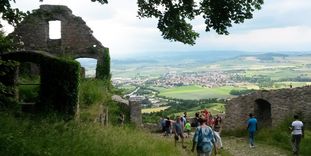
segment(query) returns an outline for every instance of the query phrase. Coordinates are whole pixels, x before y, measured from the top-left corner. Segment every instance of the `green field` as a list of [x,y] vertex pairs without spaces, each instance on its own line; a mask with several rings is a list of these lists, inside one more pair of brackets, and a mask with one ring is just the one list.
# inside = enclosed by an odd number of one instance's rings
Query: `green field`
[[208,88],[197,86],[183,86],[181,87],[176,87],[168,89],[162,90],[159,95],[162,96],[174,98],[183,99],[199,99],[218,98],[222,98],[224,99],[233,97],[235,97],[229,94],[232,89],[241,89],[241,88],[230,86],[221,87],[213,88]]
[[[159,95],[171,98],[186,99],[195,99],[220,98],[226,99],[227,98],[232,98],[233,96],[229,94],[232,89],[272,89],[289,88],[290,84],[294,87],[299,87],[307,85],[310,85],[310,82],[294,82],[297,81],[302,81],[301,79],[311,78],[311,63],[309,63],[311,59],[311,55],[297,56],[284,56],[273,55],[243,56],[230,59],[226,59],[211,63],[199,63],[195,64],[191,63],[181,63],[176,60],[167,62],[172,62],[177,61],[177,62],[170,64],[163,60],[157,60],[157,63],[143,64],[132,64],[125,67],[117,66],[120,67],[113,70],[114,76],[133,77],[141,80],[148,79],[157,79],[162,75],[168,72],[172,71],[177,73],[194,72],[221,71],[228,75],[235,74],[240,78],[245,79],[245,82],[237,81],[234,85],[239,87],[228,86],[213,88],[206,88],[196,85],[168,88],[168,86],[162,85],[165,87],[152,86],[152,84],[147,84],[147,87],[160,91]],[[127,86],[122,88],[129,90],[135,90]],[[191,62],[191,60],[187,61]]]
[[[191,108],[188,112],[187,110],[187,115],[190,117],[194,117],[196,112],[199,112],[205,109],[205,108],[209,110],[208,111],[212,113],[212,115],[221,114],[225,113],[225,109],[224,105],[226,104],[220,103],[211,103],[209,104],[205,104],[201,106],[203,107],[197,107]],[[177,112],[179,113],[174,113],[175,116],[180,116],[185,112]]]
[[244,74],[247,77],[251,77],[260,75],[268,77],[272,78],[270,79],[272,80],[278,80],[284,78],[294,78],[301,75],[302,74],[304,74],[305,73],[297,70],[289,69],[281,69],[277,68],[279,69],[266,69],[250,70],[246,70]]
[[162,111],[170,107],[171,106],[165,106],[163,107],[150,108],[142,109],[141,113],[142,112],[143,113],[147,113],[158,112]]

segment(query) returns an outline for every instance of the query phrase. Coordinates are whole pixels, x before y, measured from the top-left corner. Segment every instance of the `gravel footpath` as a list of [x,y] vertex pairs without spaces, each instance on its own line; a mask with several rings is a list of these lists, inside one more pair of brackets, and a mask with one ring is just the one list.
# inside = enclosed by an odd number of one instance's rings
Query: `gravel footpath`
[[255,142],[256,147],[255,148],[251,148],[249,147],[247,139],[243,138],[230,137],[226,137],[224,138],[223,139],[223,143],[224,149],[234,156],[286,156],[290,155],[289,151],[286,151],[282,149],[275,147],[263,144],[259,144]]

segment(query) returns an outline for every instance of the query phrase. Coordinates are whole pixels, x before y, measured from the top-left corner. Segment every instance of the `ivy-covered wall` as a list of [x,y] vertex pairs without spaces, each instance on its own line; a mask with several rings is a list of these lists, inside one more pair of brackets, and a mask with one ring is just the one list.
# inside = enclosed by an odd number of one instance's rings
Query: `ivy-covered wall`
[[16,98],[15,100],[16,95],[16,91],[17,75],[17,71],[19,64],[18,62],[14,61],[4,61],[0,60],[0,110],[6,110],[10,108],[15,108],[16,106]]
[[96,78],[101,79],[105,79],[110,80],[111,76],[110,69],[110,57],[109,50],[108,48],[104,48],[102,52],[101,52],[99,57],[98,60],[96,70]]
[[35,105],[37,111],[42,112],[51,111],[55,111],[64,114],[65,116],[72,117],[75,115],[77,109],[78,97],[78,91],[80,71],[80,64],[76,61],[57,58],[47,53],[38,51],[21,51],[19,52],[14,52],[3,54],[2,57],[3,60],[15,60],[21,62],[32,62],[38,64],[40,68],[41,83],[39,96],[40,101]]
[[76,112],[78,100],[78,91],[80,71],[80,64],[76,61],[56,59],[51,59],[45,58],[41,64],[41,68],[40,72],[41,74],[40,97],[40,101],[39,105],[40,109],[49,110],[51,106],[52,109],[63,113],[67,115],[73,116]]

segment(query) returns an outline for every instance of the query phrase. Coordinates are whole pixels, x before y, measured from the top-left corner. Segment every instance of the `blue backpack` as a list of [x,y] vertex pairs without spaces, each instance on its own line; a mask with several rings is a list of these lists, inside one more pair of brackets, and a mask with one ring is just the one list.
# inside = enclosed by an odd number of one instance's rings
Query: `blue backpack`
[[212,129],[209,127],[202,129],[201,126],[198,134],[198,138],[197,149],[198,151],[206,153],[211,151],[213,147],[214,137]]

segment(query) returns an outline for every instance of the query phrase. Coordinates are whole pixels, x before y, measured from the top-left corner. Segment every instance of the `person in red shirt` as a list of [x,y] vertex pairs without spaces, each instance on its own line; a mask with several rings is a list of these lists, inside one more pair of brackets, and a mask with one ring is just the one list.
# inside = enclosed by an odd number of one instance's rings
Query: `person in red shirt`
[[209,124],[209,114],[210,114],[207,109],[204,109],[203,113],[206,120],[207,124]]

